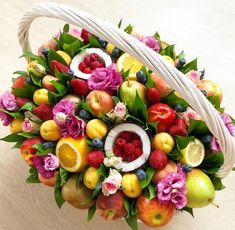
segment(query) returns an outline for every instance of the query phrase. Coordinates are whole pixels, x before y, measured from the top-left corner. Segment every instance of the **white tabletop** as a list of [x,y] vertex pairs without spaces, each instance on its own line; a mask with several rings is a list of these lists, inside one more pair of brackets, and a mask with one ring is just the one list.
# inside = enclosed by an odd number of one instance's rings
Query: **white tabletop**
[[[202,1],[186,0],[177,1],[173,0],[98,0],[73,0],[61,1],[56,2],[69,4],[91,13],[115,24],[122,18],[126,24],[131,23],[135,25],[135,29],[147,35],[153,35],[157,29],[161,35],[163,39],[172,43],[185,50],[188,60],[197,57],[202,68],[206,67],[206,77],[219,83],[224,93],[223,104],[231,115],[235,116],[235,95],[234,91],[235,81],[234,67],[235,59],[235,1],[227,0],[206,0]],[[62,230],[67,229],[71,230],[84,229],[129,229],[123,221],[105,222],[97,215],[90,224],[86,224],[86,211],[77,210],[66,204],[59,210],[54,201],[53,190],[42,185],[26,185],[25,180],[28,174],[28,168],[21,158],[18,150],[11,150],[11,144],[0,142],[0,230]],[[17,28],[19,20],[25,10],[40,1],[32,0],[0,0],[0,92],[4,91],[10,87],[12,74],[15,70],[24,69],[26,65],[26,61],[17,58],[22,54],[17,39]],[[195,210],[195,220],[188,213],[177,214],[171,222],[162,230],[219,230],[223,229],[230,230],[235,229],[235,171],[223,181],[227,188],[221,192],[217,192],[216,199],[221,208],[217,209],[212,206]],[[64,22],[44,18],[38,20],[33,24],[30,35],[34,50],[62,27]],[[9,128],[1,128],[0,137],[7,135]],[[140,224],[140,229],[148,229],[145,225]]]

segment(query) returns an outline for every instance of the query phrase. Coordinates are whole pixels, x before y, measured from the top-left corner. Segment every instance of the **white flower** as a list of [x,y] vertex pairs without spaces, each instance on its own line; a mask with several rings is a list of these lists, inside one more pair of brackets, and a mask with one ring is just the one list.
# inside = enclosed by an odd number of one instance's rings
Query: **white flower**
[[106,115],[109,117],[113,120],[120,121],[120,120],[124,120],[126,116],[127,112],[127,108],[125,104],[121,102],[118,102],[114,108],[115,109],[113,109]]
[[67,115],[65,113],[61,112],[60,112],[56,114],[55,117],[56,120],[58,124],[63,124],[65,121],[67,117]]
[[120,157],[112,156],[110,157],[106,157],[103,162],[106,167],[110,167],[114,166],[114,167],[118,164],[122,163],[122,158]]

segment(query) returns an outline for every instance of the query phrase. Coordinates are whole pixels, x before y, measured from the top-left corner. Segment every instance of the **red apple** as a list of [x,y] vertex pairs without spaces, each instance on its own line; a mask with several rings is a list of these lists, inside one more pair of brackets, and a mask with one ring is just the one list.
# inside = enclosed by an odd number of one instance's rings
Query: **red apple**
[[152,179],[152,181],[155,185],[162,179],[167,176],[168,173],[173,172],[177,172],[177,166],[173,161],[169,160],[167,165],[162,169],[160,170],[156,170],[154,175]]
[[155,87],[158,91],[161,97],[163,97],[167,95],[173,90],[162,78],[162,77],[155,73],[152,73],[151,76],[152,79],[155,83]]
[[103,219],[108,220],[114,220],[122,218],[126,215],[126,211],[124,205],[124,195],[121,191],[117,191],[116,193],[112,195],[106,196],[102,193],[100,193],[96,201],[96,211]]
[[55,172],[54,171],[54,176],[50,178],[46,178],[44,177],[39,173],[38,172],[38,177],[39,181],[45,185],[50,187],[54,187],[56,183],[57,178],[57,174],[59,173]]
[[156,103],[160,102],[161,98],[160,94],[157,88],[149,88],[148,92],[147,93],[147,98],[149,102],[153,104]]
[[101,113],[105,114],[109,112],[110,110],[114,108],[114,106],[115,106],[113,101],[112,96],[105,91],[101,90],[92,90],[88,95],[86,99],[86,101],[88,105],[92,111],[95,116],[97,116]]
[[173,216],[175,211],[175,207],[172,203],[166,204],[161,204],[157,199],[157,198],[150,200],[146,197],[144,195],[140,195],[137,200],[138,217],[142,222],[151,227],[159,227],[165,225],[171,220]]
[[54,77],[50,75],[45,75],[47,76],[43,77],[42,81],[42,85],[47,89],[50,91],[55,92],[57,92],[56,88],[54,86],[51,82],[52,81],[58,81],[58,78]]
[[35,154],[37,151],[34,147],[33,149],[33,145],[40,143],[44,142],[42,141],[44,140],[40,137],[36,137],[32,138],[29,138],[23,141],[23,142],[20,147],[20,151],[21,155],[26,162],[27,163],[30,165],[32,165],[33,158]]
[[207,96],[218,96],[219,98],[220,103],[221,103],[223,95],[222,96],[222,91],[220,87],[219,88],[218,84],[210,80],[202,80],[198,85],[197,87],[201,90],[205,90],[207,94]]

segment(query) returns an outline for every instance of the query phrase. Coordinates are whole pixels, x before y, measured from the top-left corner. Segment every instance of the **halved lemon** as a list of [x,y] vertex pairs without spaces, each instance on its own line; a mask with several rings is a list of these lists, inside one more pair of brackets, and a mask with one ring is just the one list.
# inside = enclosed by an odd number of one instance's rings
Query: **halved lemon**
[[196,167],[200,165],[202,162],[205,156],[205,150],[204,146],[200,140],[196,139],[194,140],[189,142],[189,143],[181,152],[183,156],[183,158],[179,161],[183,164],[188,164],[192,166],[192,167]]
[[86,141],[86,137],[84,137],[80,139],[74,139],[70,137],[68,138],[62,137],[57,144],[56,149],[56,154],[59,159],[60,163],[61,166],[66,170],[70,172],[80,172],[87,164],[86,157],[89,152],[89,148]]
[[129,70],[130,70],[129,75],[129,80],[136,80],[136,74],[143,66],[138,60],[131,56],[127,53],[125,53],[121,55],[117,61],[117,68],[120,73],[123,69],[125,72]]

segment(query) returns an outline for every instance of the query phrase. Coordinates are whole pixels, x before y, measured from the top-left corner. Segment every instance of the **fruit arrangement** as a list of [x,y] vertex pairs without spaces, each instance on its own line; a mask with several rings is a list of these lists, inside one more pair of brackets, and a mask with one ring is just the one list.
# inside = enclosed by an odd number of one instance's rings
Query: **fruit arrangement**
[[[11,134],[0,140],[16,143],[13,148],[19,148],[21,156],[29,167],[29,176],[26,180],[27,183],[40,183],[54,188],[55,200],[60,209],[65,201],[77,209],[88,209],[88,221],[97,213],[105,220],[114,220],[123,218],[132,229],[138,229],[137,218],[150,227],[159,227],[168,223],[177,211],[186,211],[193,215],[193,208],[203,207],[214,203],[215,191],[225,188],[216,173],[225,162],[218,141],[212,134],[206,124],[184,99],[165,82],[162,77],[147,68],[133,57],[103,39],[92,34],[85,29],[71,28],[66,24],[62,31],[41,46],[36,55],[29,51],[21,55],[29,61],[26,72],[21,70],[14,73],[12,89],[0,95],[0,116],[4,126],[9,126]],[[133,26],[128,25],[124,30],[158,53],[194,83],[219,112],[231,135],[235,135],[234,120],[221,109],[222,91],[214,81],[204,79],[205,71],[198,71],[197,60],[187,62],[184,53],[176,54],[174,46],[162,41],[158,33],[151,36],[145,36],[133,31]]]

